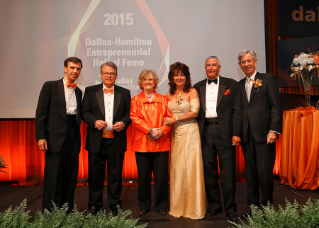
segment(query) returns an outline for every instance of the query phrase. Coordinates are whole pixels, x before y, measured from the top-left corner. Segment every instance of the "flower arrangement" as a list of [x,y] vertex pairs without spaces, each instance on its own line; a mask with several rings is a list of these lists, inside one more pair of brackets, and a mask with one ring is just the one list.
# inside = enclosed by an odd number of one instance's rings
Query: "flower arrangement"
[[[310,50],[308,50],[309,54],[302,52],[298,55],[295,55],[291,67],[292,74],[291,72],[290,78],[293,80],[298,81],[299,86],[300,84],[300,77],[303,82],[306,106],[310,106],[310,94],[312,78],[315,71],[316,70],[319,72],[319,51],[315,52]],[[316,75],[319,77],[319,73]]]
[[319,51],[315,52],[310,51],[309,49],[309,54],[302,52],[298,55],[295,55],[291,66],[291,70],[292,72],[290,76],[295,82],[298,78],[298,82],[300,80],[300,76],[305,77],[307,77],[313,74],[315,70],[319,70]]

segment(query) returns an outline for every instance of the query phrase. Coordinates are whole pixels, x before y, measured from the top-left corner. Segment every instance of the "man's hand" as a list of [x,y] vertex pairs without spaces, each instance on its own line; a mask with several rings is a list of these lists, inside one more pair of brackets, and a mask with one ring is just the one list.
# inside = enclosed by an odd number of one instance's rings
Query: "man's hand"
[[125,126],[123,122],[122,121],[118,121],[120,122],[117,122],[112,126],[113,130],[117,131],[115,132],[121,132],[119,131],[123,130],[124,126]]
[[232,145],[235,146],[239,146],[241,141],[241,138],[237,136],[233,136],[232,139]]
[[107,123],[102,120],[98,120],[95,122],[95,126],[98,130],[102,130],[106,128],[107,127]]
[[277,134],[274,132],[273,131],[269,131],[268,135],[267,136],[267,144],[270,144],[275,142],[277,138]]
[[45,152],[48,150],[47,142],[46,139],[42,139],[38,140],[38,145],[39,149]]

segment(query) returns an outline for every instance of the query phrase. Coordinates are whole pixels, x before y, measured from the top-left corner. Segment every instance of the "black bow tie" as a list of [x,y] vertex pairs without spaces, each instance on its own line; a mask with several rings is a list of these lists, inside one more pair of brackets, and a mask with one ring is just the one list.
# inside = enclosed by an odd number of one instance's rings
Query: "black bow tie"
[[208,84],[211,84],[213,81],[216,85],[218,83],[218,79],[217,78],[212,80],[210,79],[208,79]]

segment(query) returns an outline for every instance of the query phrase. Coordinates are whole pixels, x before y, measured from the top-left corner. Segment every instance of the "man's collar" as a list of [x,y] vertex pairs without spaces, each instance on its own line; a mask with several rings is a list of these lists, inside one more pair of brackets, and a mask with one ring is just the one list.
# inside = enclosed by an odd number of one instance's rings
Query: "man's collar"
[[256,69],[255,72],[251,75],[253,76],[249,77],[246,76],[246,80],[248,80],[250,78],[251,80],[255,80],[255,77],[257,73]]

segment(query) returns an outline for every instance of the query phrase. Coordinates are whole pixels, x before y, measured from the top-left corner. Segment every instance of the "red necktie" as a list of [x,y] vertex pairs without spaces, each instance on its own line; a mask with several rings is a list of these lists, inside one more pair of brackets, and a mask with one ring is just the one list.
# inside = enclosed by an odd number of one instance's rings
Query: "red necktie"
[[108,93],[113,94],[113,89],[109,89],[105,88],[104,91],[106,95]]

